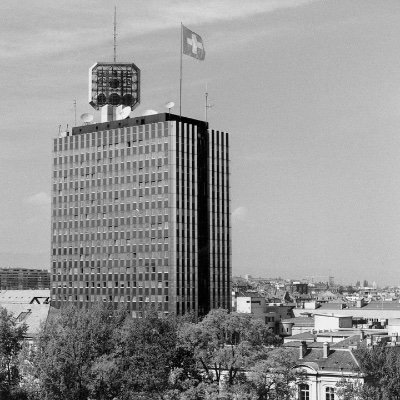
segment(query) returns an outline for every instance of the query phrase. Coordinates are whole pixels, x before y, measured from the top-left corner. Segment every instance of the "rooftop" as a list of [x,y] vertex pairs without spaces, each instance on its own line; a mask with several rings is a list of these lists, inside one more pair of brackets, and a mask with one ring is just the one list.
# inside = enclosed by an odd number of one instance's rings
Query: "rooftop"
[[43,324],[46,320],[49,312],[50,306],[49,304],[33,304],[1,303],[0,308],[5,308],[8,312],[12,313],[14,317],[18,320],[18,323],[26,323],[28,327],[27,331],[26,336],[30,338],[36,336],[39,332],[42,322]]
[[93,132],[128,127],[161,122],[170,121],[181,121],[185,123],[189,123],[197,125],[202,125],[207,126],[207,122],[177,115],[170,113],[160,113],[152,115],[145,116],[141,116],[119,120],[100,123],[94,123],[87,125],[79,126],[72,128],[72,135],[76,135]]
[[290,336],[285,338],[285,343],[290,340],[291,341],[307,341],[309,340],[316,341],[317,335],[315,335],[310,332],[303,332],[298,334]]
[[339,342],[332,344],[332,348],[350,348],[348,347],[356,346],[360,343],[361,339],[361,335],[353,335]]
[[352,351],[348,349],[338,348],[330,349],[327,358],[323,358],[323,343],[307,343],[307,348],[302,359],[299,358],[299,352],[300,342],[288,342],[290,343],[284,344],[284,348],[288,348],[291,355],[296,361],[299,366],[302,365],[310,367],[317,370],[322,370],[346,372],[358,372],[360,368],[359,364]]
[[43,290],[6,290],[0,292],[0,305],[3,303],[27,304],[31,304],[34,299],[50,299],[50,289],[45,289]]
[[294,318],[290,318],[282,320],[283,323],[292,323],[295,325],[293,326],[301,327],[299,326],[308,327],[314,327],[314,318],[312,317],[296,317]]
[[19,323],[25,323],[29,326],[26,335],[28,337],[35,337],[39,331],[41,324],[46,321],[50,307],[49,301],[50,294],[50,290],[9,290],[0,292],[0,307],[4,308],[9,312],[17,319]]

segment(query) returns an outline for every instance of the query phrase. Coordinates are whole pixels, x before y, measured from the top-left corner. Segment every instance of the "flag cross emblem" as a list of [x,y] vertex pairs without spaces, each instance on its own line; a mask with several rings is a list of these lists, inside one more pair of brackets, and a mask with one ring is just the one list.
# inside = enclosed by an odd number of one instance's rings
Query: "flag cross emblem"
[[202,50],[203,50],[203,45],[202,43],[197,41],[197,35],[194,33],[192,33],[192,37],[191,38],[187,38],[187,42],[191,47],[192,45],[192,53],[196,54],[197,56],[197,52],[198,48]]
[[183,25],[182,26],[182,33],[181,31],[182,39],[182,53],[191,57],[195,58],[199,60],[204,60],[205,56],[205,51],[203,41],[201,37],[196,33],[192,31]]

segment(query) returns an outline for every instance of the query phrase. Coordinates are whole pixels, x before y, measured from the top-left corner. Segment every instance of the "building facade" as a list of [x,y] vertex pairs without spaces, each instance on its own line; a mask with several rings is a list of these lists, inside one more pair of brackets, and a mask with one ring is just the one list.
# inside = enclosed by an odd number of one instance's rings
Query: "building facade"
[[50,289],[50,274],[48,270],[44,269],[16,268],[0,268],[0,290],[16,290],[39,289]]
[[[345,380],[354,384],[363,384],[365,380],[364,374],[361,371],[360,363],[352,349],[339,343],[335,344],[327,343],[315,343],[302,341],[286,343],[283,346],[288,352],[286,356],[296,363],[297,369],[303,373],[303,382],[297,386],[298,391],[296,399],[301,400],[339,400],[338,390],[341,383]],[[272,355],[275,350],[272,350]]]
[[149,116],[89,125],[73,128],[72,133],[54,139],[52,190],[52,273],[51,296],[52,302],[57,308],[68,301],[84,306],[98,302],[111,302],[116,307],[122,303],[137,317],[145,309],[151,307],[165,313],[173,312],[179,314],[192,311],[201,315],[216,307],[231,308],[231,249],[229,139],[228,133],[210,130],[205,122],[168,114],[158,114]]

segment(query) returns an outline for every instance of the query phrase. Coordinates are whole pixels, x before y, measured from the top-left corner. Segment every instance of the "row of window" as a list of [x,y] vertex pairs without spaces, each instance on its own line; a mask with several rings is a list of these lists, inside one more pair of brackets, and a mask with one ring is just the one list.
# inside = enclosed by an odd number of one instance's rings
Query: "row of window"
[[168,130],[166,125],[162,126],[163,122],[158,124],[144,125],[137,127],[132,127],[107,131],[93,132],[89,133],[58,138],[54,140],[54,148],[59,150],[76,149],[80,148],[120,144],[124,146],[130,146],[137,141],[147,141],[168,136]]
[[[72,206],[72,203],[67,203],[61,202],[58,208],[53,207],[53,211],[67,210],[68,211],[67,215],[73,215],[100,214],[104,215],[108,213],[121,212],[121,213],[128,212],[133,212],[132,218],[140,217],[141,212],[144,210],[156,210],[164,208],[168,208],[168,196],[161,193],[159,196],[150,200],[135,201],[127,203],[112,203],[108,202],[100,204],[88,204],[81,206]],[[114,196],[118,198],[119,193],[111,192],[108,194],[114,194]],[[168,186],[165,187],[165,192],[168,192]]]
[[[150,242],[146,239],[151,239],[151,243],[156,243],[160,244],[167,242],[169,230],[168,222],[165,222],[164,225],[143,224],[129,225],[129,229],[125,231],[115,231],[112,229],[108,229],[102,233],[92,231],[92,234],[84,234],[79,228],[63,229],[58,230],[54,228],[52,239],[54,245],[59,244],[67,245],[65,242],[94,242],[90,244],[86,243],[86,246],[101,245],[120,245],[125,244],[127,245]],[[132,239],[145,239],[145,240],[131,242]]]
[[149,155],[153,158],[161,157],[168,155],[168,142],[164,143],[161,143],[143,146],[132,146],[132,148],[124,149],[107,150],[99,148],[97,148],[97,152],[94,148],[91,152],[89,152],[65,155],[65,153],[61,153],[57,156],[53,157],[53,166],[64,166],[87,163],[91,161],[109,160],[122,161],[127,157],[131,157],[144,154]]
[[[299,387],[299,400],[310,400],[310,388],[308,384],[301,384]],[[326,387],[325,390],[325,400],[335,400],[335,388],[331,387]]]
[[[97,192],[76,194],[71,193],[66,195],[61,194],[53,197],[53,209],[56,209],[57,204],[59,209],[77,208],[81,207],[81,213],[95,212],[99,213],[125,211],[132,211],[134,216],[141,216],[145,207],[145,202],[160,202],[168,200],[168,185],[163,189],[161,185],[157,190],[152,190],[144,189],[120,191],[111,190],[107,192]],[[157,203],[158,207],[162,208],[162,204]],[[135,192],[134,198],[130,195]],[[190,197],[190,200],[194,201],[194,198]],[[126,194],[127,198],[124,200]]]
[[[169,228],[169,223],[168,221],[156,223],[144,222],[132,224],[128,230],[117,231],[113,230],[95,231],[82,231],[77,225],[74,229],[73,221],[60,221],[56,222],[53,222],[53,240],[60,242],[63,240],[77,241],[92,240],[92,241],[107,240],[115,240],[136,238],[137,235],[130,232],[136,232],[150,230],[160,230]],[[63,239],[59,237],[64,235]]]
[[[129,258],[130,259],[126,259],[92,260],[67,260],[65,259],[61,261],[56,259],[52,261],[52,267],[55,268],[80,267],[91,268],[99,267],[116,268],[120,267],[124,268],[135,267],[140,267],[144,266],[151,265],[149,259],[138,258],[138,260]],[[161,258],[157,259],[157,266],[168,266],[169,264],[168,253],[166,253],[164,259]]]
[[[135,276],[137,272],[141,278],[141,274],[145,273],[147,274],[151,272],[153,274],[157,272],[160,281],[162,277],[162,268],[157,268],[157,264],[159,267],[163,265],[162,260],[158,259],[150,259],[146,258],[143,266],[131,267],[130,264],[122,267],[124,268],[120,273],[120,279],[124,280],[124,274],[130,275],[132,271]],[[89,266],[87,267],[81,263],[80,270],[80,274],[83,275],[84,274],[88,276],[93,276],[96,272],[96,276],[102,274],[104,279],[108,275],[118,276],[118,273],[100,266],[94,267]],[[72,265],[68,270],[68,274],[78,274],[78,265],[74,265],[74,266],[72,271]],[[164,269],[164,279],[168,279],[169,269]],[[53,268],[53,273],[55,273],[56,268]],[[55,276],[52,277],[55,279]]]
[[156,229],[169,228],[169,222],[156,222],[152,223],[143,221],[140,223],[133,224],[126,230],[117,231],[112,229],[86,230],[82,231],[77,223],[75,228],[74,220],[70,221],[62,220],[64,221],[53,222],[52,226],[53,228],[53,235],[55,240],[57,235],[64,235],[63,240],[77,241],[90,240],[108,240],[112,239],[116,240],[125,238],[130,239],[131,235],[127,232],[136,231],[142,231],[152,229]]
[[[132,211],[140,210],[140,208],[146,208],[139,204],[143,203],[145,198],[148,203],[150,201],[149,197],[151,196],[151,201],[162,201],[161,199],[167,199],[168,190],[168,186],[159,186],[156,191],[156,187],[151,187],[151,191],[149,187],[134,189],[130,189],[124,190],[124,189],[99,192],[92,192],[80,193],[86,195],[79,198],[84,197],[87,203],[84,205],[87,207],[91,207],[103,205],[116,204],[117,201],[126,201],[132,197],[139,199],[132,202]],[[61,209],[63,204],[65,209],[72,206],[72,203],[78,203],[78,201],[70,202],[59,201],[58,204]],[[58,198],[62,197],[62,191],[59,189]],[[75,196],[71,193],[68,197],[74,196],[76,200],[77,192]],[[157,207],[161,209],[162,205],[157,203]],[[103,204],[95,204],[96,200]],[[53,202],[53,210],[57,204]],[[131,207],[127,205],[126,208]],[[117,203],[122,205],[123,203]],[[137,200],[138,204],[136,204]]]
[[[131,175],[136,176],[145,173],[150,173],[154,174],[159,172],[163,166],[165,170],[167,170],[168,164],[168,159],[166,156],[165,158],[149,159],[139,161],[116,163],[90,165],[85,167],[70,166],[70,168],[60,169],[55,168],[53,171],[53,179],[59,178],[76,177],[74,178],[83,177],[88,178],[108,176],[118,173],[122,175],[130,176]],[[156,180],[154,176],[152,180]]]
[[[52,213],[53,217],[64,217],[68,216],[74,218],[69,218],[78,222],[78,216],[80,221],[92,219],[88,217],[89,215],[99,221],[99,223],[95,224],[88,224],[94,226],[105,226],[110,225],[110,222],[113,222],[123,224],[127,223],[128,225],[132,223],[134,224],[133,220],[137,216],[128,216],[131,214],[127,214],[126,221],[123,218],[125,217],[119,217],[120,221],[118,221],[118,217],[110,218],[110,215],[105,212],[97,212],[97,208],[93,214],[89,212],[87,213],[82,210],[80,214],[78,207],[70,207],[68,208],[66,204],[63,208],[53,209]],[[165,215],[168,211],[168,200],[160,201],[155,202],[145,201],[137,204],[137,207],[141,207],[137,210],[141,212],[141,209],[150,211],[151,210],[156,211],[159,216],[164,212]],[[108,223],[104,223],[104,221],[100,222],[99,217],[100,218],[108,221]],[[137,211],[134,210],[132,205],[132,211]],[[82,228],[85,224],[81,224]],[[136,205],[136,202],[131,204]],[[157,215],[154,212],[153,215]]]
[[[81,247],[75,246],[52,248],[52,255],[80,255],[103,254],[108,254],[111,256],[114,252],[123,253],[132,253],[132,257],[139,258],[141,252],[138,244],[122,244],[118,245],[108,246],[102,243],[102,245]],[[165,243],[154,246],[154,251],[168,251],[169,245],[168,243]]]
[[158,167],[153,169],[151,172],[143,170],[143,168],[137,171],[129,169],[118,169],[120,175],[111,173],[116,170],[114,169],[108,170],[106,165],[101,166],[81,168],[74,168],[55,171],[54,169],[53,174],[54,182],[57,183],[64,182],[65,179],[69,177],[68,181],[76,182],[77,181],[85,182],[90,178],[95,178],[97,179],[92,181],[99,186],[140,182],[140,183],[145,182],[145,183],[152,182],[153,184],[157,181],[168,180],[168,170],[162,171]]
[[96,288],[131,288],[131,282],[132,284],[132,288],[168,288],[169,281],[158,281],[154,280],[150,281],[114,281],[110,280],[108,281],[98,282],[90,281],[92,282],[86,281],[87,282],[79,281],[81,282],[73,281],[75,282],[69,281],[68,284],[64,281],[64,283],[59,282],[56,284],[53,280],[53,287],[63,288],[85,288],[83,287],[90,288],[88,287]]
[[167,303],[169,299],[169,295],[159,296],[138,296],[122,295],[118,296],[114,295],[110,295],[106,296],[102,295],[86,295],[82,294],[78,295],[70,295],[52,294],[52,301],[62,300],[67,301],[89,301],[93,302],[97,301],[112,302],[124,302],[141,303],[154,302],[161,303],[165,302]]

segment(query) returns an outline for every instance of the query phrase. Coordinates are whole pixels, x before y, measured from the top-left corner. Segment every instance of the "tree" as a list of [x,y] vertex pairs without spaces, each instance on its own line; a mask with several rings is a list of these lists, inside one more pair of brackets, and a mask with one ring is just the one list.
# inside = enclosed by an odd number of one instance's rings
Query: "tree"
[[398,347],[387,347],[384,343],[371,348],[361,347],[354,351],[355,356],[359,360],[361,367],[361,371],[365,379],[365,383],[361,383],[347,380],[340,382],[338,392],[340,400],[349,400],[355,398],[362,400],[396,400],[400,398],[400,355]]
[[304,375],[301,371],[296,368],[296,360],[291,350],[279,348],[271,351],[267,353],[266,357],[256,362],[251,369],[248,377],[251,388],[254,394],[252,398],[255,400],[277,400],[292,399],[297,390],[297,385],[303,381]]
[[13,395],[13,391],[17,390],[20,379],[19,366],[19,360],[18,355],[22,348],[22,345],[27,328],[26,324],[18,324],[13,315],[3,308],[0,308],[0,398],[5,399],[12,398]]
[[[78,309],[72,306],[62,309],[57,317],[49,318],[39,338],[37,355],[34,361],[40,382],[43,399],[50,400],[62,398],[66,400],[87,400],[93,387],[92,382],[100,379],[99,377],[103,372],[98,364],[104,357],[113,353],[115,343],[113,336],[118,327],[122,325],[126,316],[123,311],[116,312],[105,305],[99,305],[88,309]],[[112,393],[101,393],[102,399],[112,399]]]
[[351,294],[355,292],[357,291],[352,287],[354,286],[348,285],[345,290],[350,294]]
[[170,397],[187,388],[187,383],[196,379],[197,373],[194,368],[194,362],[189,352],[177,345],[177,334],[178,320],[173,316],[159,317],[155,311],[147,311],[141,319],[132,320],[128,319],[117,335],[118,339],[117,351],[115,355],[115,361],[120,374],[120,381],[123,392],[121,399],[141,398],[148,399]]
[[351,380],[347,379],[343,379],[336,384],[337,390],[337,395],[340,400],[352,400],[356,399],[361,400],[376,400],[381,399],[379,389],[371,386],[366,385],[358,381]]
[[278,338],[270,332],[264,323],[260,320],[255,319],[250,315],[234,313],[230,314],[225,310],[220,309],[211,311],[199,324],[186,323],[181,326],[178,333],[180,345],[193,355],[199,370],[203,371],[205,382],[210,383],[224,384],[228,387],[242,382],[244,377],[243,371],[250,368],[256,360],[266,354],[267,350],[266,346],[278,343]]
[[21,399],[32,400],[41,400],[41,389],[36,367],[34,364],[34,362],[36,355],[35,346],[33,346],[28,343],[24,343],[21,350],[19,354],[19,370],[21,378],[19,384],[21,395],[22,393]]
[[131,319],[122,312],[115,312],[102,305],[86,310],[70,307],[62,309],[59,316],[49,319],[40,336],[37,354],[34,358],[34,364],[38,371],[37,376],[30,379],[29,383],[40,381],[41,399],[52,400],[62,398],[66,400],[85,400],[89,399],[110,400],[116,398],[120,400],[131,399],[160,399],[171,400],[179,398],[180,393],[199,382],[193,359],[188,351],[177,345],[177,332],[178,320],[173,316],[159,317],[155,311],[146,311],[141,319]]

